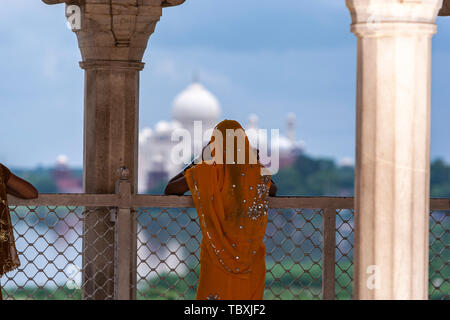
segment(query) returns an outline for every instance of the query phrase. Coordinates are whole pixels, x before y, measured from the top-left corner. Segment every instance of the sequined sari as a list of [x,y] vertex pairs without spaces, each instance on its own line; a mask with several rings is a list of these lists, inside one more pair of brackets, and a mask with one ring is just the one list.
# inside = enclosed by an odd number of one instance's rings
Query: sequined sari
[[[250,300],[259,300],[263,298],[265,277],[265,247],[263,240],[267,223],[268,196],[270,185],[270,177],[261,173],[262,166],[256,159],[254,151],[250,147],[247,136],[245,136],[245,150],[234,149],[234,160],[238,159],[240,152],[247,150],[244,164],[234,161],[230,164],[207,163],[203,162],[187,170],[185,176],[196,207],[202,234],[200,261],[201,268],[197,292],[197,299]],[[225,138],[227,134],[226,129],[243,129],[236,121],[224,120],[214,129],[220,131]],[[222,150],[222,156],[226,154],[226,142]],[[249,161],[252,156],[255,160]]]

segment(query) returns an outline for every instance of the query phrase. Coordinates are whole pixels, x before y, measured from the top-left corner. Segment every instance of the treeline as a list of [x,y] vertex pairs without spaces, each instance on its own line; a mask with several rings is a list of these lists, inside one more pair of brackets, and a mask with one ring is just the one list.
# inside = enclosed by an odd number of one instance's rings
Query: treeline
[[13,173],[26,180],[33,184],[40,193],[55,193],[59,192],[58,188],[54,179],[52,175],[52,170],[49,168],[39,167],[33,170],[21,169],[16,169],[12,168]]
[[290,167],[281,169],[273,178],[277,185],[278,189],[278,195],[290,195],[327,196],[352,196],[354,188],[354,168],[350,166],[339,167],[333,159],[324,159],[320,158],[316,159],[306,155],[300,155]]
[[450,198],[450,165],[445,163],[443,160],[440,159],[433,161],[431,166],[430,181],[431,188],[430,193],[431,197],[435,197]]
[[[278,174],[273,177],[279,189],[279,195],[297,195],[320,196],[354,196],[354,167],[346,166],[338,166],[334,160],[328,159],[315,159],[306,155],[300,155],[291,167],[282,169]],[[450,198],[450,165],[439,159],[436,159],[431,164],[430,184],[431,188],[430,193],[431,197],[437,197]]]
[[[354,192],[354,168],[350,166],[339,166],[333,159],[315,158],[306,155],[300,155],[290,167],[282,169],[278,174],[273,177],[278,187],[280,195],[329,196],[353,196]],[[445,163],[443,160],[437,159],[432,162],[430,179],[431,187],[431,197],[439,197],[450,198],[450,164]],[[39,168],[32,170],[13,170],[15,173],[33,183],[41,193],[57,193],[59,191],[52,175],[52,170],[48,168]],[[149,193],[156,194],[161,194],[165,184],[162,184]],[[82,177],[82,169],[78,169],[73,172],[74,177]]]

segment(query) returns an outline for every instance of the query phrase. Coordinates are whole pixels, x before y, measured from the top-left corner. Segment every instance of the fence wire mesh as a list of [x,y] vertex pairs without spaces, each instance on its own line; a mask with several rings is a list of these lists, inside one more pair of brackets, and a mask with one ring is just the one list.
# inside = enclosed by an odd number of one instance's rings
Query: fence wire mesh
[[[436,300],[449,300],[450,291],[450,211],[438,210],[431,210],[429,222],[429,291],[429,299]],[[336,225],[336,274],[335,278],[336,290],[336,299],[351,299],[353,288],[353,257],[354,235],[354,212],[351,210],[337,210]]]
[[136,295],[137,299],[195,299],[196,287],[200,270],[199,257],[199,248],[201,241],[201,234],[195,210],[191,208],[175,209],[143,208],[138,210],[137,249],[137,290]]
[[[200,264],[199,264],[201,233],[194,209],[177,209],[141,208],[138,212],[137,283],[137,299],[194,299],[199,275]],[[278,210],[270,209],[265,241],[266,248],[266,282],[265,299],[321,299],[321,281],[322,237],[321,228],[322,210],[290,209]]]
[[[21,263],[20,267],[14,271],[7,274],[1,279],[4,299],[36,299],[40,300],[51,299],[93,299],[97,298],[112,299],[107,293],[106,287],[113,286],[113,279],[108,280],[109,276],[106,271],[113,272],[113,261],[106,258],[114,248],[114,240],[113,236],[114,226],[111,222],[109,209],[101,209],[78,207],[52,207],[10,207],[15,236],[16,245]],[[83,258],[83,252],[91,255],[93,259]],[[82,223],[90,217],[94,223],[88,224]],[[84,241],[85,237],[90,237],[91,241]],[[83,265],[83,260],[90,262]],[[100,234],[97,230],[104,230]]]
[[450,211],[431,211],[430,218],[430,242],[429,261],[429,295],[430,299],[438,299],[449,300],[450,296]]
[[266,246],[266,282],[264,299],[281,299],[285,300],[302,299],[320,299],[322,294],[322,254],[323,250],[322,241],[323,236],[321,231],[323,210],[296,209],[281,209],[275,210],[271,209],[269,213],[269,219],[264,242]]
[[[1,280],[4,299],[114,299],[114,253],[115,247],[113,209],[77,207],[12,207],[11,212],[21,264],[19,269],[4,276]],[[194,299],[200,270],[199,257],[201,234],[194,208],[140,208],[137,213],[137,276],[135,289],[137,299]],[[270,209],[265,241],[266,247],[266,278],[265,299],[322,299],[323,234],[322,223],[324,210],[298,209]],[[450,211],[430,211],[430,236],[429,299],[449,299],[450,289]],[[353,257],[354,211],[346,209],[336,210],[335,287],[336,299],[348,299],[352,298],[353,274]]]
[[343,299],[352,299],[353,275],[353,255],[354,233],[354,218],[353,220],[354,210],[340,209],[336,211],[336,231],[335,268],[335,298],[340,300]]

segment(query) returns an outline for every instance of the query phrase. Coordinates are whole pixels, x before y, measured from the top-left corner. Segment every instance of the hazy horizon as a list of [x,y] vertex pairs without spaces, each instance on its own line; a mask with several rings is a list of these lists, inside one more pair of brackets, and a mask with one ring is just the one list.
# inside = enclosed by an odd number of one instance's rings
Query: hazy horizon
[[[171,120],[170,110],[173,98],[191,82],[193,73],[197,73],[203,85],[217,97],[222,107],[222,118],[236,119],[245,126],[249,114],[258,114],[261,128],[278,128],[284,133],[287,112],[295,112],[298,123],[296,137],[306,143],[306,153],[314,157],[334,158],[338,162],[345,158],[355,158],[356,37],[350,33],[350,16],[344,1],[318,0],[311,2],[287,1],[281,3],[258,0],[217,2],[206,0],[195,0],[173,8],[166,8],[151,38],[144,59],[146,67],[141,74],[140,101],[140,128],[155,125],[158,120]],[[83,73],[78,64],[81,58],[76,37],[65,25],[64,5],[47,6],[40,1],[16,0],[2,3],[0,26],[0,69],[3,75],[0,81],[0,112],[3,121],[0,127],[0,161],[14,168],[32,168],[38,165],[52,166],[60,154],[68,155],[70,167],[82,167],[83,154]],[[448,83],[450,46],[450,17],[438,17],[438,32],[433,39],[433,53],[431,159],[441,158],[450,163],[450,149],[447,140],[450,136],[450,127],[447,123],[450,116]]]

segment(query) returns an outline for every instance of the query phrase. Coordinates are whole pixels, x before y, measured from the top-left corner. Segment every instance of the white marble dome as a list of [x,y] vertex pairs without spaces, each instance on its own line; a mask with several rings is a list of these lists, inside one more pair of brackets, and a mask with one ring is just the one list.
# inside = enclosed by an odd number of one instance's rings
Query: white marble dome
[[56,160],[58,166],[67,166],[68,164],[68,157],[66,155],[60,154],[62,155],[58,155],[57,160],[57,162]]
[[216,97],[199,83],[192,83],[174,99],[172,111],[173,119],[182,122],[198,120],[211,121],[216,121],[220,115],[220,105]]

